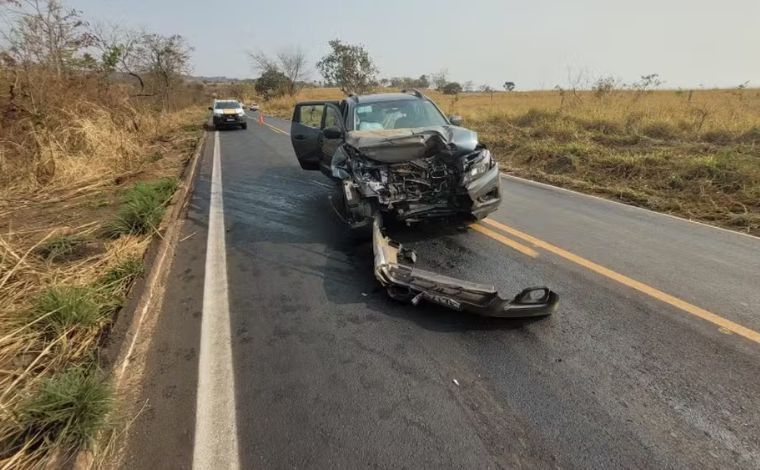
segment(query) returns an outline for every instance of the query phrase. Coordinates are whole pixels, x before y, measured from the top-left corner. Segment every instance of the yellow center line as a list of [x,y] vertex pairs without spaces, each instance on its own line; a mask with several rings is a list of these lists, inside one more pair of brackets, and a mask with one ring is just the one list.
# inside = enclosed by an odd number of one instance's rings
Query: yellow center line
[[723,317],[673,296],[648,285],[619,273],[544,241],[491,219],[484,219],[483,222],[508,234],[521,239],[572,262],[617,282],[677,308],[685,312],[709,322],[723,329],[741,336],[760,345],[760,333]]
[[265,125],[273,130],[277,132],[285,135],[289,135],[289,133],[278,128],[268,123],[264,122],[264,126]]
[[538,257],[538,252],[531,248],[508,238],[501,234],[493,231],[479,224],[474,224],[470,226],[470,228],[487,236],[521,253],[533,258]]

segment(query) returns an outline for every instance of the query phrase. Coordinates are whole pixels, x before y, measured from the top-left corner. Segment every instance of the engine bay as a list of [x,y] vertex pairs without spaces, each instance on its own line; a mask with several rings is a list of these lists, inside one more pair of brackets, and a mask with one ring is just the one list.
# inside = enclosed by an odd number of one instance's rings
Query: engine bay
[[460,177],[459,173],[453,166],[448,164],[439,157],[434,156],[408,162],[392,164],[377,164],[361,157],[353,159],[351,165],[357,180],[364,183],[368,189],[375,193],[379,204],[392,208],[401,203],[412,203],[439,204],[448,202],[454,192],[455,185]]

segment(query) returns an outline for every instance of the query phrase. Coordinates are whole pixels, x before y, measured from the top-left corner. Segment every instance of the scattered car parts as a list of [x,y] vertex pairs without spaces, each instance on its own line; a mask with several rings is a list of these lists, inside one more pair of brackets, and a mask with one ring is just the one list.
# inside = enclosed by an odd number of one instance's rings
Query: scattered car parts
[[400,301],[409,302],[416,306],[423,300],[437,304],[454,310],[471,312],[482,316],[506,318],[522,318],[546,316],[551,314],[556,308],[559,299],[557,294],[545,287],[534,287],[526,288],[511,299],[501,297],[494,286],[474,283],[415,268],[401,261],[406,260],[411,263],[415,261],[402,245],[389,239],[383,231],[381,214],[376,214],[372,227],[374,258],[374,271],[376,279],[385,287],[390,297]]

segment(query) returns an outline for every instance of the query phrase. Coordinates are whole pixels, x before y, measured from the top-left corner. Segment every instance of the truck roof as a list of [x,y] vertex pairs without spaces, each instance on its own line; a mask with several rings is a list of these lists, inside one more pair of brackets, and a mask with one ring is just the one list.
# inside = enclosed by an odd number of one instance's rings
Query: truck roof
[[350,98],[354,99],[356,103],[372,103],[388,101],[415,100],[422,97],[407,93],[376,93],[378,94],[359,95],[355,95]]

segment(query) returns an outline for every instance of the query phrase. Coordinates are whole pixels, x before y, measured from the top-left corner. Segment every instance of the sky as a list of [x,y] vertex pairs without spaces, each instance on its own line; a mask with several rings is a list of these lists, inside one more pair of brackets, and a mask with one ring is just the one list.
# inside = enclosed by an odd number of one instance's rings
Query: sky
[[440,0],[436,1],[388,0],[381,1],[247,0],[64,0],[66,4],[81,10],[87,18],[165,34],[182,34],[193,47],[193,71],[195,75],[247,78],[258,76],[245,52],[257,49],[270,54],[299,45],[311,59],[311,79],[321,79],[313,64],[327,52],[330,38],[364,45],[380,70],[380,77],[415,76],[447,70],[450,80],[500,87],[506,80],[515,82],[518,89],[546,89],[611,76],[627,84],[636,81],[641,75],[658,73],[667,88],[733,87],[748,81],[751,86],[760,86],[760,0]]

